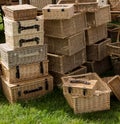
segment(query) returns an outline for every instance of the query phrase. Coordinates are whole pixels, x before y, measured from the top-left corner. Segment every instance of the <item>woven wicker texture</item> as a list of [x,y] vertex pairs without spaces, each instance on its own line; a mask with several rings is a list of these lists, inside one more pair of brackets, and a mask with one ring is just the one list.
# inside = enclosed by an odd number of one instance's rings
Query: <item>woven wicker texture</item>
[[37,15],[37,8],[31,5],[25,4],[21,5],[17,5],[9,6],[4,6],[3,9],[4,12],[6,17],[10,18],[9,19],[18,21],[23,20],[35,19]]
[[73,17],[74,13],[74,5],[72,4],[50,4],[46,6],[42,9],[43,15],[45,20],[50,20],[59,19],[57,20],[62,19],[71,19],[69,18]]
[[47,45],[42,45],[27,47],[15,50],[11,49],[5,42],[4,44],[0,44],[1,60],[4,64],[5,66],[9,68],[19,65],[24,64],[28,64],[36,62],[40,62],[44,60],[47,60]]
[[48,51],[50,53],[60,54],[64,55],[68,55],[70,56],[80,51],[84,48],[86,47],[85,37],[84,32],[80,32],[80,33],[73,35],[64,39],[51,37],[47,37]]
[[110,43],[111,43],[111,39],[110,38],[106,38],[108,39],[105,39],[94,44],[89,46],[88,45],[86,51],[87,49],[87,60],[98,61],[100,61],[109,55],[107,51],[107,46],[106,45]]
[[17,83],[19,84],[9,84],[2,76],[2,81],[3,91],[6,97],[10,103],[12,103],[22,100],[26,100],[24,101],[28,100],[33,99],[40,97],[53,90],[53,80],[52,76],[44,76],[46,77],[39,78],[33,79],[35,80],[31,80],[20,82]]
[[48,61],[41,61],[43,62],[28,64],[18,66],[8,69],[4,66],[4,63],[2,63],[2,74],[6,81],[9,81],[7,82],[14,84],[12,83],[16,83],[20,81],[28,80],[44,76],[47,76],[48,74]]
[[78,13],[74,15],[75,16],[70,19],[62,20],[46,20],[45,23],[45,31],[46,35],[55,37],[60,38],[64,38],[69,37],[69,36],[80,32],[84,30],[85,30],[86,26],[86,21],[85,14],[83,13]]
[[72,108],[73,108],[75,114],[80,113],[92,112],[96,111],[100,111],[110,109],[110,90],[106,83],[101,80],[103,79],[99,79],[101,78],[95,73],[90,73],[86,74],[73,76],[72,77],[76,78],[74,77],[84,78],[88,80],[95,80],[99,81],[97,83],[97,88],[95,92],[92,97],[81,97],[69,94],[65,95],[67,94],[64,95],[66,99],[71,107]]
[[73,70],[74,69],[80,66],[84,63],[86,62],[86,49],[84,49],[79,52],[71,56],[67,56],[63,55],[52,54],[48,53],[49,67],[49,71],[52,71],[60,73],[66,73]]

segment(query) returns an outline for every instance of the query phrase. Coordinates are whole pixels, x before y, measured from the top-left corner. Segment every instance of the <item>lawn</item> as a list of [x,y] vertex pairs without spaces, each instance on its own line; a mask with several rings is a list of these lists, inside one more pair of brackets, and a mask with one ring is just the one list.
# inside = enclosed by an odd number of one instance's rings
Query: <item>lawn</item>
[[[74,115],[73,111],[69,106],[66,101],[64,97],[61,89],[55,88],[54,88],[53,92],[50,93],[46,95],[41,98],[34,100],[28,101],[12,104],[10,104],[4,96],[1,89],[0,96],[0,124],[120,124],[120,104],[118,100],[114,97],[111,97],[111,110],[107,111],[98,112],[92,113],[82,114]],[[4,42],[4,33],[2,25],[0,25],[0,42]]]

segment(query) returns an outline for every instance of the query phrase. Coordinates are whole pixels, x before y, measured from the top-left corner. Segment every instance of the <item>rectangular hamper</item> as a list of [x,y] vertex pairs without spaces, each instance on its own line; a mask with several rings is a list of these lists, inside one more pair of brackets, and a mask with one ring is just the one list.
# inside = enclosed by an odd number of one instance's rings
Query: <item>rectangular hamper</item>
[[14,103],[19,101],[23,101],[24,99],[24,101],[33,99],[38,98],[44,95],[53,90],[53,80],[52,76],[45,76],[47,77],[38,78],[31,80],[20,82],[19,82],[16,84],[11,84],[8,82],[2,77],[2,82],[3,90],[4,94],[10,103]]

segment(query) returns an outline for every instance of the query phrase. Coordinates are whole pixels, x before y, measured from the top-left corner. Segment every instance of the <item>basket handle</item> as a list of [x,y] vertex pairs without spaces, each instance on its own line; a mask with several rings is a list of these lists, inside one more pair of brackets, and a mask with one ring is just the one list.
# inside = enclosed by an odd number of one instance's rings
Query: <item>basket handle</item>
[[88,85],[92,84],[91,83],[87,81],[79,79],[70,79],[70,83],[80,83]]
[[72,91],[72,87],[68,87],[68,93],[70,93],[71,95]]
[[40,73],[44,74],[42,73],[44,73],[43,62],[40,62]]
[[44,88],[41,87],[38,87],[38,88],[30,90],[25,90],[24,93],[25,95],[36,92],[40,91]]
[[21,48],[23,43],[31,42],[35,41],[37,45],[38,43],[39,45],[39,39],[40,41],[39,37],[34,37],[36,38],[29,39],[25,40],[27,39],[20,39],[19,41],[19,45]]
[[20,78],[19,66],[16,66],[16,78],[20,79],[18,78]]
[[18,22],[18,33],[21,33],[21,31],[26,30],[33,29],[37,29],[35,30],[39,31],[40,25],[36,25],[28,26],[24,27],[26,26],[21,26],[21,24],[22,23]]

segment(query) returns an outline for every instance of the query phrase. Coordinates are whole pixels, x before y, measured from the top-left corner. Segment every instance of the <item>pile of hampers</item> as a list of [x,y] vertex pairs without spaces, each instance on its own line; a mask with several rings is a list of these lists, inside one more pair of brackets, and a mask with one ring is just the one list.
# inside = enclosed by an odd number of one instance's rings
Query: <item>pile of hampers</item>
[[[116,76],[107,81],[108,85],[97,75],[103,73],[111,68],[111,64],[109,55],[119,58],[119,54],[117,48],[120,46],[119,43],[111,43],[111,39],[107,37],[107,23],[111,21],[110,10],[110,6],[108,5],[106,0],[59,0],[57,4],[49,4],[42,9],[43,15],[37,17],[37,8],[33,6],[25,4],[24,5],[8,6],[4,6],[3,8],[5,15],[4,19],[6,43],[0,45],[1,56],[2,76],[1,75],[3,90],[5,95],[10,102],[16,102],[20,100],[26,100],[42,96],[53,89],[53,77],[55,85],[62,84],[63,88],[63,93],[68,103],[77,115],[77,113],[98,111],[110,109],[110,87],[119,100],[120,98],[120,94],[117,88],[116,83],[120,84],[120,77]],[[95,73],[86,73],[88,72],[97,72]],[[49,70],[51,75],[49,75],[48,70]],[[45,34],[43,33],[45,28]],[[108,48],[109,52],[106,52]]]
[[1,57],[2,73],[2,84],[4,93],[8,100],[12,103],[22,99],[26,100],[41,96],[45,94],[53,89],[53,78],[48,73],[48,69],[47,50],[47,46],[44,42],[44,20],[42,16],[37,16],[37,8],[33,6],[25,4],[25,5],[8,6],[4,6],[3,11],[4,9],[5,17],[4,16],[5,33],[6,43],[0,44]]

